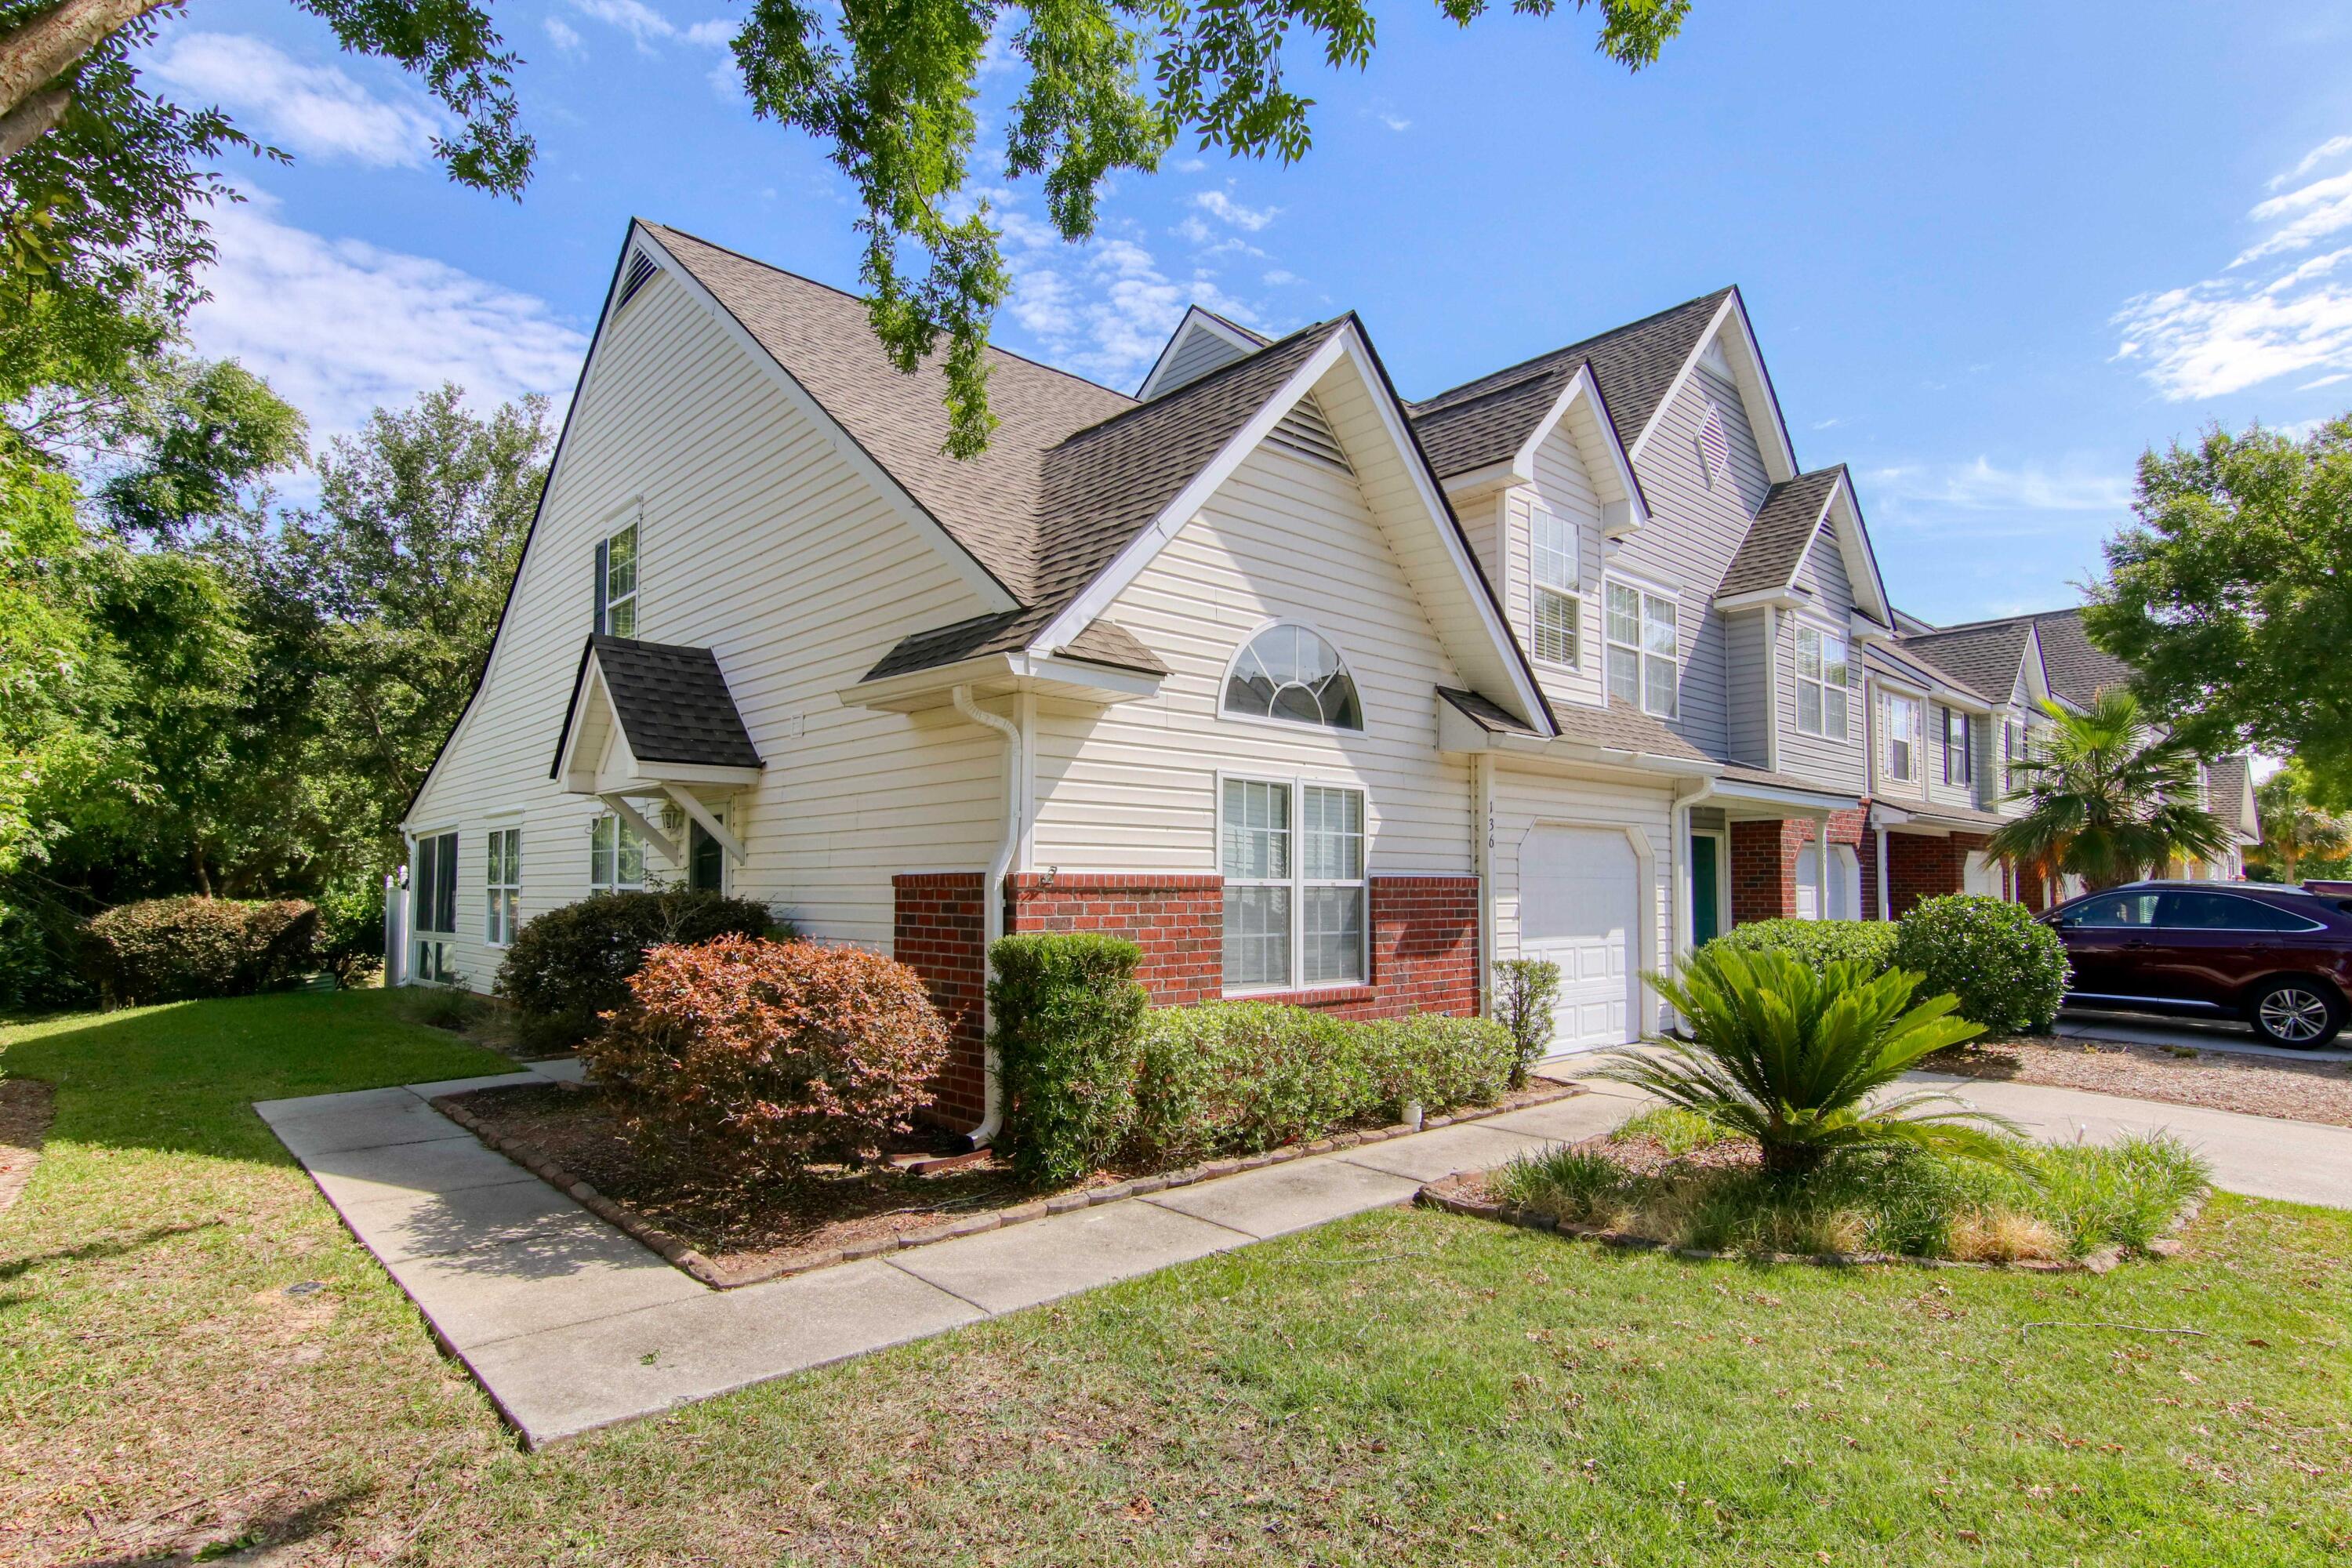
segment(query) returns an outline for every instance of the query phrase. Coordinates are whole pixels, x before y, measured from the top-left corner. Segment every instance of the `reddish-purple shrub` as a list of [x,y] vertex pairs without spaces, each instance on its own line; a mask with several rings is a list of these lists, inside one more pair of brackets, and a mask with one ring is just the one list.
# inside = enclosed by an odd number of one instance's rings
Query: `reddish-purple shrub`
[[648,1152],[711,1172],[769,1179],[789,1178],[814,1162],[879,1160],[890,1135],[908,1130],[910,1115],[931,1100],[926,1086],[944,1064],[950,1037],[913,969],[856,947],[730,936],[699,944],[656,946],[628,982],[630,998],[581,1049],[594,1078],[619,1094],[635,1133]]

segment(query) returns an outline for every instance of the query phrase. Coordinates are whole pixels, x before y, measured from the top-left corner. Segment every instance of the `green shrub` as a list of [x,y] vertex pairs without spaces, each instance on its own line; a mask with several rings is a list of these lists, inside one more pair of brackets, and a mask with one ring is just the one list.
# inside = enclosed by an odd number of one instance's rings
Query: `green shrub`
[[1151,1010],[1145,1016],[1134,1127],[1137,1157],[1153,1166],[1177,1166],[1222,1153],[1256,1152],[1323,1135],[1375,1100],[1354,1026],[1306,1008],[1243,1001]]
[[1731,1135],[1703,1115],[1679,1107],[1665,1106],[1644,1111],[1622,1123],[1608,1135],[1612,1142],[1654,1142],[1673,1158],[1724,1142]]
[[2039,1192],[2036,1209],[2065,1239],[2069,1255],[2077,1258],[2107,1246],[2144,1249],[2189,1199],[2207,1189],[2211,1168],[2184,1142],[2169,1133],[2129,1135],[2110,1145],[2055,1145],[2040,1148],[2029,1173]]
[[1373,1102],[1364,1108],[1392,1121],[1401,1118],[1408,1105],[1418,1104],[1432,1112],[1465,1105],[1490,1104],[1501,1098],[1520,1070],[1519,1047],[1508,1028],[1494,1020],[1417,1013],[1353,1025],[1362,1076]]
[[1100,932],[1018,934],[999,940],[990,950],[992,973],[988,993],[1006,1113],[1004,1143],[1018,1174],[1032,1182],[1069,1182],[1085,1176],[1116,1157],[1132,1127],[1140,1060],[1140,1026],[1149,999],[1133,977],[1142,952],[1135,943]]
[[0,1013],[26,1012],[88,1005],[95,994],[85,972],[83,951],[87,942],[81,919],[63,904],[22,888],[0,889]]
[[774,921],[764,904],[708,891],[666,890],[603,893],[534,917],[519,929],[496,976],[495,992],[514,1005],[519,1043],[536,1048],[567,1048],[596,1033],[602,1016],[627,1002],[630,981],[654,946],[701,943],[723,936],[790,938],[794,932]]
[[318,953],[319,963],[333,974],[339,986],[346,989],[373,982],[382,970],[383,954],[384,887],[381,876],[367,875],[332,884],[321,891],[317,900],[321,920]]
[[1611,1227],[1623,1218],[1639,1193],[1640,1182],[1600,1151],[1576,1146],[1559,1146],[1516,1157],[1488,1175],[1489,1190],[1501,1201],[1573,1225]]
[[1895,923],[1894,963],[1922,977],[1923,994],[1950,993],[1958,997],[1958,1014],[1998,1034],[2046,1034],[2052,1028],[2069,973],[2063,943],[2053,929],[2038,922],[2021,905],[1991,898],[1955,895],[1925,900]]
[[82,957],[87,977],[110,1005],[137,1005],[180,999],[247,994],[278,986],[316,967],[317,908],[302,900],[245,901],[179,896],[117,906],[93,918],[86,928]]
[[1509,1033],[1514,1044],[1514,1061],[1509,1082],[1514,1089],[1524,1086],[1529,1068],[1543,1056],[1554,1035],[1554,1009],[1562,976],[1559,964],[1548,960],[1522,959],[1498,961],[1495,965],[1494,1005],[1497,1022]]
[[650,1160],[709,1178],[765,1182],[794,1179],[818,1161],[876,1162],[929,1098],[929,1085],[945,1064],[950,1036],[913,969],[856,947],[727,936],[700,944],[653,948],[626,983],[627,1001],[582,1050],[593,1076],[617,1098],[629,1131]]
[[1887,922],[1872,921],[1814,921],[1793,919],[1773,919],[1742,924],[1706,943],[1705,949],[1749,952],[1771,952],[1784,953],[1820,972],[1834,962],[1860,963],[1873,977],[1894,966],[1896,929]]

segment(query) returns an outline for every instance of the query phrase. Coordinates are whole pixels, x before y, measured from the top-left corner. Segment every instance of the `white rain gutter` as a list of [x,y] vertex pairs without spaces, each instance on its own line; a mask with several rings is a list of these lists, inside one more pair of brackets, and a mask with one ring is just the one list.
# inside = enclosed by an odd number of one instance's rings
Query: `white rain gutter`
[[[1004,881],[1024,835],[1023,776],[1024,742],[1023,726],[982,709],[973,699],[971,684],[958,684],[950,690],[953,706],[965,719],[1002,735],[1005,742],[1006,829],[983,881],[983,984],[982,1021],[984,1039],[992,1032],[992,1019],[986,997],[986,983],[993,962],[988,955],[1003,934]],[[982,1122],[967,1135],[973,1149],[987,1147],[1002,1130],[1003,1111],[1000,1062],[992,1042],[983,1045],[984,1089]]]
[[1472,756],[1473,845],[1474,868],[1478,882],[1477,933],[1480,972],[1477,992],[1479,1017],[1494,1017],[1493,978],[1498,956],[1495,950],[1496,933],[1494,875],[1494,752],[1482,750]]

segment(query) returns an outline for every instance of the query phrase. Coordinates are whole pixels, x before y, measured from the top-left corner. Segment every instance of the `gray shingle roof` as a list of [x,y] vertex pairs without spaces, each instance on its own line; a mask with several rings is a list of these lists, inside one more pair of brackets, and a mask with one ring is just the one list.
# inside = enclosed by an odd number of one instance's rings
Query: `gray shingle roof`
[[1998,700],[1987,697],[1982,690],[1959,679],[1943,667],[1921,658],[1906,657],[1908,638],[1895,648],[1873,645],[1865,649],[1864,659],[1866,668],[1930,686],[1940,684],[1954,689],[1967,696],[1990,703]]
[[1770,488],[1717,591],[1718,596],[1785,587],[1792,581],[1817,531],[1829,500],[1844,469],[1841,464],[1777,483]]
[[[2242,831],[2241,813],[2245,809],[2246,793],[2249,781],[2248,760],[2245,754],[2242,753],[2213,760],[2209,765],[2209,807],[2235,833]],[[2255,811],[2255,834],[2259,837],[2259,807]]]
[[1540,732],[1486,697],[1472,691],[1440,687],[1436,689],[1437,695],[1462,712],[1487,733],[1507,733],[1538,737]]
[[566,732],[575,719],[590,657],[594,658],[630,749],[639,762],[757,768],[763,763],[746,730],[712,650],[706,647],[656,644],[594,633],[584,647],[566,718]]
[[2092,644],[2084,626],[2079,608],[2037,614],[2024,618],[2032,622],[2040,639],[2045,668],[2052,689],[2073,702],[2088,706],[2107,688],[2127,686],[2133,672],[2127,664]]
[[[1607,709],[1554,702],[1553,713],[1559,738],[1619,751],[1713,765],[1716,761],[1657,720],[1622,700],[1612,698]],[[1489,732],[1534,736],[1540,733],[1479,693],[1439,687],[1436,693]]]
[[2030,628],[2028,622],[2019,620],[1971,626],[1952,630],[1900,637],[1896,645],[1916,660],[1996,701],[2006,700],[2012,691],[2024,658]]
[[1743,783],[1794,792],[1809,793],[1828,799],[1849,800],[1856,798],[1857,792],[1822,782],[1743,764],[1733,763],[1725,766],[1718,776],[1721,780],[1735,784]]
[[1700,335],[1733,290],[1728,288],[1444,391],[1411,407],[1412,424],[1441,478],[1481,468],[1513,457],[1582,365],[1590,363],[1621,444],[1630,447],[1651,422],[1672,384],[1698,345]]

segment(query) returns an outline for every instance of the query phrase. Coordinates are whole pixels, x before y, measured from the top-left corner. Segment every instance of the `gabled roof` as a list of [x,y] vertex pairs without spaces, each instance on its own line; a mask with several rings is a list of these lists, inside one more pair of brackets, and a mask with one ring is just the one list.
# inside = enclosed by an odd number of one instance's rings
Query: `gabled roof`
[[2240,753],[2216,760],[2208,764],[2209,808],[2231,826],[2233,836],[2242,844],[2261,843],[2262,830],[2258,798],[2253,791],[2247,754]]
[[2032,626],[2021,620],[1975,625],[1954,629],[1901,637],[1897,645],[1904,652],[1998,701],[2006,700],[2014,689],[2022,665],[2031,651]]
[[740,718],[713,651],[706,647],[657,644],[593,633],[583,646],[557,753],[560,769],[564,744],[580,716],[582,697],[593,666],[632,753],[639,763],[754,768],[763,765]]
[[1590,363],[1622,445],[1629,448],[1637,442],[1700,344],[1701,338],[1734,290],[1727,288],[1452,388],[1411,406],[1410,413],[1434,469],[1443,478],[1512,458],[1581,365]]
[[1794,580],[1844,475],[1843,465],[1797,476],[1771,486],[1717,591],[1719,597],[1754,591],[1787,588]]
[[1188,309],[1135,394],[1144,401],[1179,387],[1234,358],[1266,345],[1271,339],[1194,302]]
[[2002,617],[1942,628],[1924,637],[1904,638],[1906,645],[1932,638],[1958,638],[1964,636],[1989,636],[2003,629],[2013,629],[2018,636],[2030,627],[2039,647],[2042,666],[2050,692],[2079,707],[2089,707],[2105,689],[2128,685],[2133,672],[2127,664],[2091,643],[2078,607]]
[[2004,696],[1989,696],[1984,690],[1954,676],[1941,666],[1913,655],[1907,640],[1891,646],[1880,642],[1864,649],[1864,667],[1932,691],[1943,689],[1990,707],[2004,700],[2007,686],[1997,688]]
[[965,461],[943,455],[949,432],[942,358],[935,355],[909,376],[889,364],[875,341],[866,301],[658,224],[642,226],[913,500],[1016,601],[1034,604],[1041,575],[1055,569],[1055,544],[1040,528],[1039,503],[1045,455],[1071,435],[1137,405],[1122,394],[992,347],[985,352],[991,409],[999,422],[983,454]]
[[[1277,391],[1344,323],[1337,321],[1315,324],[1145,404],[1133,404],[1106,421],[1080,429],[1039,455],[1031,523],[1036,561],[1022,609],[916,634],[896,646],[866,677],[871,679],[984,655],[1024,649],[1229,443]],[[1083,633],[1064,649],[1076,655]]]

